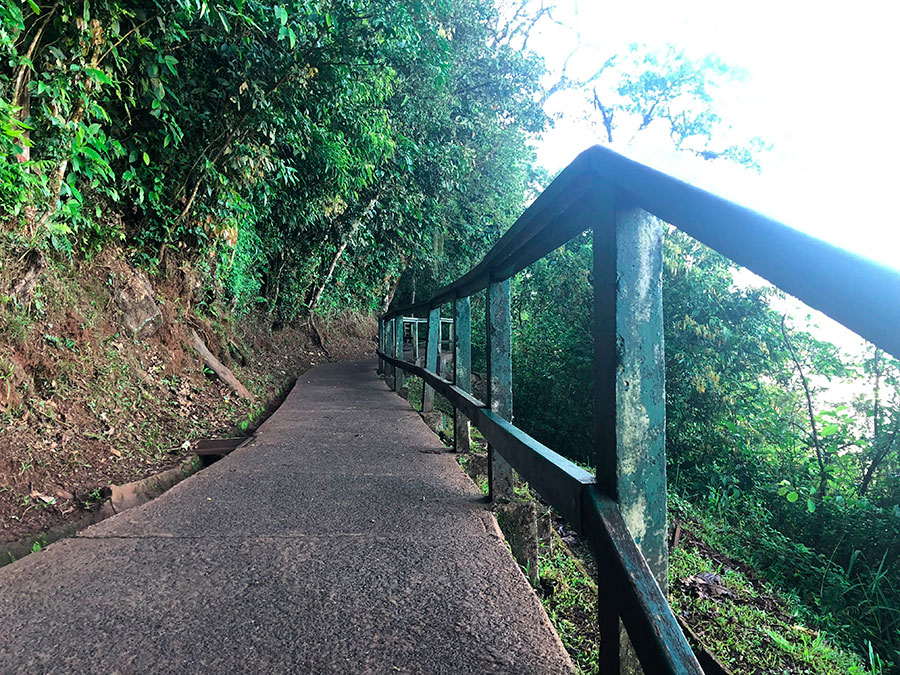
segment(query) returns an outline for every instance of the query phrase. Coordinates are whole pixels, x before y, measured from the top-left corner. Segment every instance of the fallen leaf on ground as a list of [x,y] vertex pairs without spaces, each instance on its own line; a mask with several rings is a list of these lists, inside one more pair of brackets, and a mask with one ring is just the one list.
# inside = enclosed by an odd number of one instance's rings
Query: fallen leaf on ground
[[702,572],[698,574],[690,576],[680,580],[681,585],[694,594],[703,599],[714,599],[722,597],[735,598],[735,593],[722,584],[722,576],[708,572]]

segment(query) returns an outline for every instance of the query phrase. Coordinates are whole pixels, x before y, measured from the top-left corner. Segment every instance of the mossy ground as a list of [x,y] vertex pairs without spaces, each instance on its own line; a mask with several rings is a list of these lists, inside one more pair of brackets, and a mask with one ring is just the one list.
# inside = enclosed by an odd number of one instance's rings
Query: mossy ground
[[[726,566],[705,556],[691,538],[685,545],[671,552],[669,577],[670,585],[669,599],[674,612],[682,617],[700,638],[707,649],[718,658],[736,675],[754,675],[758,673],[814,673],[824,675],[840,675],[869,672],[858,657],[835,646],[822,634],[803,626],[793,614],[790,604],[773,589],[757,580],[752,580],[742,571]],[[702,573],[718,575],[721,585],[732,593],[723,597],[707,597],[692,591],[685,581]]]

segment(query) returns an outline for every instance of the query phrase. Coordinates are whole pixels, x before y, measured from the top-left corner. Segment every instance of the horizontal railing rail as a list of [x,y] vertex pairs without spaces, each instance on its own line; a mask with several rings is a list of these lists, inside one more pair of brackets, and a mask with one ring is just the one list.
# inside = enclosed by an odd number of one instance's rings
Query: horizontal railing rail
[[604,561],[604,591],[615,605],[629,635],[641,648],[637,651],[645,673],[702,673],[660,588],[624,522],[615,502],[603,496],[596,487],[594,475],[553,451],[499,416],[483,403],[450,382],[423,368],[379,352],[379,356],[387,363],[422,379],[442,395],[477,427],[487,441],[509,461],[526,481],[574,528],[587,537],[599,561]]
[[[430,410],[437,390],[456,410],[455,433],[457,450],[468,448],[468,422],[475,424],[489,444],[489,483],[492,497],[511,495],[512,468],[592,543],[600,572],[601,672],[616,672],[620,664],[619,620],[645,672],[702,673],[666,601],[666,528],[664,418],[661,303],[661,219],[676,227],[847,326],[886,351],[900,355],[900,273],[794,230],[783,224],[597,145],[584,152],[542,193],[473,270],[424,301],[390,309],[379,321],[379,370],[387,371],[392,388],[399,391],[407,372],[424,380],[423,410]],[[511,346],[509,278],[584,231],[594,230],[595,476],[524,433],[512,423]],[[487,401],[471,396],[470,295],[487,290]],[[415,314],[428,314],[425,368],[404,361],[402,322]],[[436,375],[441,321],[440,306],[454,303],[454,381]]]
[[590,227],[579,204],[584,196],[599,186],[613,186],[621,198],[671,224],[807,304],[824,313],[892,355],[900,354],[900,272],[803,233],[757,212],[630,159],[602,146],[593,146],[574,160],[522,215],[478,266],[455,282],[439,290],[429,300],[390,309],[383,318],[425,311],[485,289],[491,280],[509,277]]

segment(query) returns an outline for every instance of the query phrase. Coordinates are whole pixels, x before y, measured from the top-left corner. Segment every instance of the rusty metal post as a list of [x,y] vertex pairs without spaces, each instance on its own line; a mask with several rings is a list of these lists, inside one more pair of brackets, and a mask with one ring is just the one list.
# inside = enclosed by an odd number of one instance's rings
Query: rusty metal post
[[[440,346],[440,307],[430,310],[428,318],[428,330],[426,348],[426,361],[425,368],[432,373],[436,373]],[[434,389],[423,382],[422,412],[432,412],[434,407]]]
[[[605,494],[616,500],[624,520],[664,594],[667,583],[667,531],[664,370],[662,311],[662,224],[658,219],[639,209],[616,210],[615,195],[611,188],[599,188],[595,193],[594,235],[595,457],[598,484]],[[601,640],[612,648],[601,648],[602,672],[641,672],[633,651],[623,638],[615,648],[618,621],[601,607]]]
[[[453,344],[454,348],[454,384],[465,392],[471,392],[471,306],[469,297],[454,300]],[[458,408],[454,408],[454,445],[456,452],[467,452],[470,448],[470,431],[469,420]]]
[[[492,410],[508,421],[512,421],[513,415],[512,384],[511,331],[510,279],[497,282],[491,282],[488,287],[486,307],[487,369],[487,402]],[[488,466],[489,500],[494,501],[507,501],[514,497],[515,476],[512,467],[495,448],[488,446]]]

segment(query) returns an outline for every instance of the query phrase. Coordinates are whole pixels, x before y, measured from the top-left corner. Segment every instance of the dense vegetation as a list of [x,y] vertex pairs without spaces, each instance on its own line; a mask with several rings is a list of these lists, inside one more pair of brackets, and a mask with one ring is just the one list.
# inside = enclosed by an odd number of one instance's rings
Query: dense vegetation
[[[559,81],[547,87],[542,62],[523,48],[530,17],[503,21],[489,0],[290,0],[274,5],[248,0],[190,0],[49,2],[4,0],[0,10],[0,240],[5,267],[40,272],[44,257],[71,264],[112,249],[161,278],[186,265],[198,271],[202,304],[266,313],[274,324],[317,310],[346,307],[376,312],[397,297],[421,297],[470,268],[521,211],[528,195],[548,179],[534,166],[529,141],[550,123],[540,104],[561,87],[589,85],[599,129],[610,142],[662,124],[677,148],[712,161],[734,161],[753,167],[764,143],[754,138],[739,146],[717,144],[714,90],[734,73],[715,58],[692,62],[676,50],[648,51],[637,47],[606,64],[590,82]],[[669,472],[671,489],[721,524],[721,543],[806,604],[810,620],[864,653],[900,663],[900,362],[877,350],[855,361],[785,320],[769,304],[773,291],[736,287],[731,263],[673,230],[666,234],[664,290]],[[590,238],[584,235],[537,263],[513,281],[516,422],[536,437],[579,461],[590,461],[591,406],[571,403],[591,400]],[[825,383],[839,380],[857,382],[852,399],[837,407],[826,405]],[[27,302],[14,287],[0,289],[3,306]]]
[[243,0],[217,3],[202,1],[35,3],[9,0],[0,7],[0,46],[4,62],[0,74],[0,210],[5,234],[22,247],[88,255],[113,242],[123,242],[133,260],[152,270],[188,259],[200,266],[211,293],[241,309],[263,306],[283,320],[321,305],[375,309],[392,296],[397,279],[410,262],[442,250],[445,239],[464,251],[468,228],[497,233],[520,209],[531,154],[524,138],[547,123],[536,98],[540,63],[497,38],[493,8],[486,2],[304,0],[277,5]]

